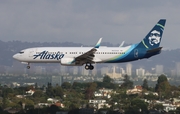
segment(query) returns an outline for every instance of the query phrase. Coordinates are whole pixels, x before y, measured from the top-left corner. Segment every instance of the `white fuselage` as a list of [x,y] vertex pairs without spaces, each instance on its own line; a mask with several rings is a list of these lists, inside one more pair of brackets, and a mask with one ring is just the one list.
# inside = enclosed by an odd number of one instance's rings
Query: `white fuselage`
[[[60,63],[62,58],[75,58],[87,52],[93,48],[91,47],[39,47],[35,48],[29,48],[21,51],[12,57],[22,62],[33,63]],[[102,47],[98,48],[94,55],[95,55],[93,60],[98,63],[102,63],[103,62],[119,55],[124,55],[126,51],[127,50],[132,46],[128,46],[126,47]]]

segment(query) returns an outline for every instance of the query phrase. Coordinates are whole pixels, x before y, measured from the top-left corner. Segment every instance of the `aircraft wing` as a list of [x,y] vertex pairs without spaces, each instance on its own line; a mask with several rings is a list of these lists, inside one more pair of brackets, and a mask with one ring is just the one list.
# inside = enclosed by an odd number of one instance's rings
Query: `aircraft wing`
[[88,62],[92,63],[94,61],[92,61],[94,57],[94,53],[98,50],[96,48],[92,48],[92,49],[85,53],[75,58],[75,61],[79,61]]
[[81,55],[75,58],[75,61],[81,61],[83,63],[89,62],[90,63],[94,63],[94,61],[93,60],[95,55],[94,55],[97,50],[97,48],[99,48],[102,38],[100,38],[96,45],[95,46],[95,47],[85,53],[84,53]]

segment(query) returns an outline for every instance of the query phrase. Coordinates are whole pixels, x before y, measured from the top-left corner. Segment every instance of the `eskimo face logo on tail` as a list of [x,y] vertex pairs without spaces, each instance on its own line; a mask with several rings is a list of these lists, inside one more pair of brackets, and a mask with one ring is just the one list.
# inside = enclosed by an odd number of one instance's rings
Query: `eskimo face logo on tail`
[[58,60],[64,57],[64,54],[60,54],[60,52],[59,51],[55,53],[52,54],[47,51],[44,51],[38,54],[32,55],[35,57],[32,59],[35,59],[39,57],[41,59],[57,59]]
[[160,34],[160,32],[156,30],[154,30],[150,33],[149,40],[150,45],[154,46],[152,45],[156,44],[159,44],[161,39]]

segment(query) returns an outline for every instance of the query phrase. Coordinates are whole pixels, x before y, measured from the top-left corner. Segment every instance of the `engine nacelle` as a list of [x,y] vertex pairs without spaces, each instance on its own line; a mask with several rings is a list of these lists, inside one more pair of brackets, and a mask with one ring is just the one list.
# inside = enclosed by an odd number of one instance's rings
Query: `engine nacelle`
[[84,64],[78,61],[74,61],[76,60],[73,58],[62,58],[61,61],[61,65],[70,66],[82,66]]
[[76,59],[72,58],[61,58],[61,65],[64,65],[71,66],[75,65],[75,61],[74,60]]

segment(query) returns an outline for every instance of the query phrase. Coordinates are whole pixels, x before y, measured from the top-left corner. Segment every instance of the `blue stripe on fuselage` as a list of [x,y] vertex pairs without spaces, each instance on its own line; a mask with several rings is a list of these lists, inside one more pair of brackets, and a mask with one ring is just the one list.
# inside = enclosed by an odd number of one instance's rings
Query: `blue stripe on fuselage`
[[[118,55],[120,56],[112,60],[110,59],[104,62],[107,63],[113,63],[122,62],[131,61],[135,60],[134,55],[134,50],[137,46],[139,44],[132,44],[134,45],[130,45],[132,46],[126,51],[124,55]],[[132,56],[132,54],[133,54],[133,55]]]

